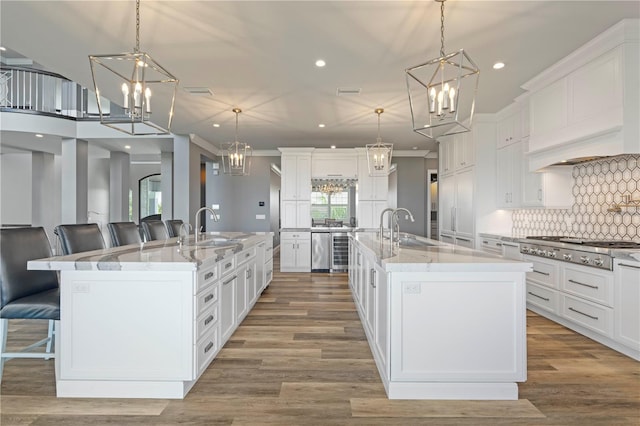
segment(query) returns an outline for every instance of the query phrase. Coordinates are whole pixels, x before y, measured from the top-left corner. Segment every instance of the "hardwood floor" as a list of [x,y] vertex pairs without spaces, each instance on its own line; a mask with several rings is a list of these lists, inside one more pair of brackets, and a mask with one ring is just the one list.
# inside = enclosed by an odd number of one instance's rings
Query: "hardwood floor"
[[[636,425],[640,424],[640,363],[631,359],[532,313],[528,313],[528,381],[520,386],[520,401],[412,401],[387,399],[350,294],[346,274],[282,274],[275,271],[273,282],[218,356],[184,400],[70,399],[55,398],[53,361],[11,359],[6,365],[0,392],[0,425],[228,425],[296,425],[418,425]],[[46,323],[11,321],[9,345],[19,346],[46,334]],[[275,259],[274,271],[280,270]]]

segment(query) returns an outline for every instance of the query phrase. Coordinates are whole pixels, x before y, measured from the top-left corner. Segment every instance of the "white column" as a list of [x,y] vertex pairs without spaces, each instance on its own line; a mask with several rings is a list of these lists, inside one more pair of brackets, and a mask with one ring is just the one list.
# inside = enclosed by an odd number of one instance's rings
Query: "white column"
[[173,168],[173,164],[174,160],[172,152],[161,152],[161,181],[162,203],[162,220],[174,219],[173,178],[174,171]]
[[66,224],[83,223],[87,223],[88,217],[88,142],[83,140],[72,138],[63,138],[62,143],[62,177],[61,200],[61,222]]
[[44,227],[54,248],[55,246],[55,240],[53,230],[60,221],[60,201],[56,196],[57,191],[56,184],[55,157],[53,154],[41,152],[32,152],[32,225]]
[[109,222],[129,221],[129,201],[130,179],[130,154],[113,150],[110,154],[109,201]]

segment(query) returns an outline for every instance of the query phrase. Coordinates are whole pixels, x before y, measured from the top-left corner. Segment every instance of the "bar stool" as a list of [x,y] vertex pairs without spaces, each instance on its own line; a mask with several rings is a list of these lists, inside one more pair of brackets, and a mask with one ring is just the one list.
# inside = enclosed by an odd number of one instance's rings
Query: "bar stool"
[[54,232],[59,238],[64,256],[67,255],[81,252],[102,249],[106,248],[102,234],[98,225],[94,223],[92,224],[76,224],[60,225],[56,226]]
[[148,220],[141,223],[142,228],[145,241],[164,240],[168,239],[169,235],[166,228],[164,223],[160,220]]
[[140,244],[142,241],[138,227],[134,222],[114,222],[106,224],[110,234],[112,247],[117,247],[130,244]]
[[[27,262],[31,260],[51,257],[52,253],[48,238],[42,227],[27,227],[23,228],[0,228],[0,382],[5,361],[12,358],[41,358],[48,359],[56,357],[53,351],[55,321],[60,320],[60,295],[58,278],[55,271],[27,270]],[[9,319],[22,319],[49,320],[49,328],[47,337],[17,352],[6,352],[6,345]],[[45,352],[29,352],[34,349],[46,344]]]
[[183,221],[179,219],[174,219],[170,220],[166,220],[165,222],[169,237],[178,237],[180,232],[180,228],[183,223]]

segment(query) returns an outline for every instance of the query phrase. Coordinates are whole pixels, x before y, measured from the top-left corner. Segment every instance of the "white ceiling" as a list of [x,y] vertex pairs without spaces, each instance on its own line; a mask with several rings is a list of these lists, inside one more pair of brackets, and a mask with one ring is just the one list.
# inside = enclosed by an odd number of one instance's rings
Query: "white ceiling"
[[[244,109],[239,120],[239,139],[258,149],[273,149],[280,146],[353,147],[375,142],[377,128],[376,107],[386,108],[381,118],[381,137],[399,149],[436,149],[433,142],[412,132],[404,70],[438,56],[440,47],[440,4],[432,0],[412,1],[141,1],[141,48],[180,79],[180,87],[207,86],[215,93],[210,97],[195,97],[179,89],[172,132],[197,135],[217,145],[234,139],[235,115],[230,111],[234,106]],[[623,18],[640,18],[640,1],[508,1],[450,0],[445,3],[445,51],[465,49],[481,70],[476,109],[477,113],[496,113],[523,92],[520,85]],[[88,55],[131,51],[135,43],[135,1],[0,1],[0,40],[1,44],[85,86],[92,87]],[[337,87],[362,88],[360,96],[336,97]],[[499,59],[508,65],[498,72],[490,66]],[[328,65],[318,69],[313,63],[321,57]],[[214,122],[221,123],[221,128],[211,127]],[[326,123],[325,129],[318,128],[318,123]]]

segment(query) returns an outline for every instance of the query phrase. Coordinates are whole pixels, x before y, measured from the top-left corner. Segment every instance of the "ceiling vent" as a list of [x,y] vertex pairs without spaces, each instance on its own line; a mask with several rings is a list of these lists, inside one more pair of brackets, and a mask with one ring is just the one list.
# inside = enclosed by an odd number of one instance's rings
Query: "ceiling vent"
[[361,94],[361,89],[359,88],[337,88],[337,96],[356,96]]
[[185,86],[184,91],[192,95],[197,96],[213,96],[213,92],[207,87],[186,87]]

